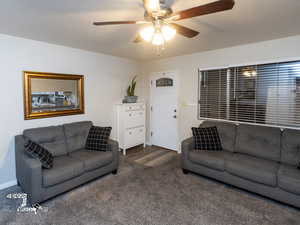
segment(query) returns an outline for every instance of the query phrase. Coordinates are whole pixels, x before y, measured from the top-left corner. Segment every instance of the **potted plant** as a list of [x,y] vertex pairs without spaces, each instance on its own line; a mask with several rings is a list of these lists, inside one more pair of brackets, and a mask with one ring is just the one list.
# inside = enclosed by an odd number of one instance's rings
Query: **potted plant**
[[128,86],[127,91],[127,96],[124,97],[126,98],[122,101],[125,103],[135,103],[137,102],[138,96],[135,96],[136,80],[136,75],[132,80],[130,85]]

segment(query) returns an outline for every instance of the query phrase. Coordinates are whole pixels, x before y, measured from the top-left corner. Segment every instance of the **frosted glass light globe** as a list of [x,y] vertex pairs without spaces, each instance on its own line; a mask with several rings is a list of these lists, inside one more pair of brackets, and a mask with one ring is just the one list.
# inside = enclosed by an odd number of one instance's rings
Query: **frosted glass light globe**
[[171,27],[167,25],[164,25],[161,30],[163,34],[165,40],[168,41],[174,38],[176,34],[176,30]]
[[141,38],[147,42],[151,42],[155,31],[153,26],[148,26],[150,27],[147,27],[143,29],[140,32],[140,36],[143,37]]
[[164,38],[163,34],[160,32],[155,32],[153,36],[152,44],[155,45],[159,46],[164,44],[165,41]]

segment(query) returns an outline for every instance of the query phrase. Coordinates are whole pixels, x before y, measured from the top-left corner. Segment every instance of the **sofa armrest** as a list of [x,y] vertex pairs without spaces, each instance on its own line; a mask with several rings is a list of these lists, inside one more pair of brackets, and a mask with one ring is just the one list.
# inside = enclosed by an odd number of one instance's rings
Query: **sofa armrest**
[[118,168],[119,162],[119,146],[118,142],[110,139],[108,141],[109,148],[113,153],[113,163],[116,163],[116,168]]
[[182,158],[182,166],[184,169],[184,166],[186,163],[188,159],[188,153],[189,151],[194,149],[194,139],[195,138],[191,137],[187,139],[186,138],[183,142],[182,140],[181,146],[182,154],[181,160]]
[[15,147],[16,169],[16,174],[18,182],[21,186],[24,192],[25,191],[29,195],[32,202],[36,202],[39,201],[42,193],[42,165],[40,161],[38,159],[32,158],[25,153],[24,151],[24,147],[25,141],[22,135],[20,135],[15,137]]
[[190,150],[194,149],[194,143],[195,145],[194,140],[194,139],[195,138],[191,137],[187,139],[186,138],[183,142],[182,140],[181,146],[182,152],[186,152]]

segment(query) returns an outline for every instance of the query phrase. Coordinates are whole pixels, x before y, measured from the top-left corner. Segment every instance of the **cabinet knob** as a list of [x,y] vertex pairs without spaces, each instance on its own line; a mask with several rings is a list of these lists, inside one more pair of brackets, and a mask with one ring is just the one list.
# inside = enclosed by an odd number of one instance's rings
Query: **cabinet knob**
[[129,132],[129,135],[133,134],[131,133],[133,132]]
[[130,118],[132,115],[133,114],[129,114]]

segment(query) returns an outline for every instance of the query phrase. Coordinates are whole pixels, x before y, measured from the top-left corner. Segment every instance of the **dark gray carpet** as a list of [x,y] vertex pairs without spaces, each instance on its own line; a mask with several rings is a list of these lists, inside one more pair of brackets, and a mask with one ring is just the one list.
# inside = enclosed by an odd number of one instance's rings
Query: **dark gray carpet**
[[48,212],[38,211],[37,215],[30,213],[16,213],[17,202],[6,198],[6,194],[20,191],[18,187],[10,188],[0,192],[0,224],[23,225],[47,224],[58,225],[62,224],[83,225],[99,224],[104,225],[184,225],[192,224],[207,225],[300,225],[300,211],[272,201],[196,175],[182,175],[178,155],[162,165],[154,167],[146,167],[127,158],[122,157],[118,176],[109,175],[61,195],[42,204],[43,207],[48,207]]

